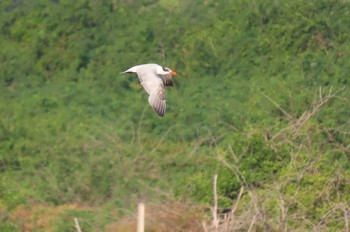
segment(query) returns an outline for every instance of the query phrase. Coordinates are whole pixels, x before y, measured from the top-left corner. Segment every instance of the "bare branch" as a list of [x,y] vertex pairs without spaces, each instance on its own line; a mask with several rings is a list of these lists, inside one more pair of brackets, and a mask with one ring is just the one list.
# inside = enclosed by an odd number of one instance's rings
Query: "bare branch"
[[241,185],[245,187],[246,189],[250,189],[246,181],[244,176],[239,169],[239,168],[231,164],[230,164],[219,156],[218,157],[217,159],[228,168],[235,174],[237,178],[241,183]]
[[248,232],[252,231],[254,225],[256,220],[257,215],[254,215],[252,220],[250,224],[250,226],[248,230]]
[[272,103],[280,110],[282,111],[280,112],[283,112],[289,119],[293,119],[294,117],[292,116],[277,103],[272,99],[264,93],[262,92],[261,92],[264,97],[266,98]]
[[349,232],[349,220],[348,222],[349,218],[349,212],[343,204],[340,208],[340,210],[342,210],[344,214],[345,228],[345,232]]
[[233,206],[232,210],[231,211],[231,217],[233,218],[236,211],[238,207],[238,204],[242,196],[244,189],[243,185],[240,189],[240,191],[238,195],[237,199],[234,205]]
[[158,150],[159,146],[162,145],[162,144],[164,140],[172,129],[173,129],[173,125],[172,127],[169,127],[162,137],[154,148],[151,152],[151,154]]
[[218,175],[215,175],[214,178],[213,186],[214,200],[214,206],[212,210],[213,216],[213,220],[212,225],[215,230],[216,232],[217,230],[219,225],[219,221],[217,215],[217,207],[218,209],[217,202],[218,199],[217,194],[217,179]]
[[77,218],[74,218],[75,226],[77,230],[77,232],[82,232]]
[[238,159],[234,151],[235,150],[233,150],[231,145],[229,145],[229,150],[232,155],[232,156],[237,164],[239,162],[241,157]]
[[138,204],[138,208],[137,225],[137,232],[144,232],[145,222],[145,206],[143,202],[141,202]]
[[337,210],[341,210],[344,214],[345,226],[346,230],[344,231],[349,231],[348,218],[348,212],[345,207],[344,204],[340,204],[336,205],[326,212],[319,221],[317,225],[316,226],[315,230],[318,231],[319,231],[320,227],[324,224],[325,224],[327,218],[331,216],[330,215]]
[[[344,90],[344,88],[338,89],[339,90],[333,92],[332,87],[331,87],[327,95],[326,96],[320,87],[319,94],[319,98],[318,102],[314,104],[311,108],[303,113],[300,117],[296,119],[292,119],[286,127],[282,129],[274,135],[271,139],[272,141],[282,137],[286,132],[290,132],[292,137],[296,137],[299,130],[304,127],[307,122],[315,115],[318,113],[322,106],[328,102],[330,100],[336,97],[340,92]],[[281,108],[277,106],[279,109]]]

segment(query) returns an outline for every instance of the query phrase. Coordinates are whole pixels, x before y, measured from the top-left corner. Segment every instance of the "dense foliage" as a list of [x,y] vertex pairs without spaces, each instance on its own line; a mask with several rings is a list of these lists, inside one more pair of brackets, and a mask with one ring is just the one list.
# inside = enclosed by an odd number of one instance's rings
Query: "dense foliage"
[[[170,201],[185,202],[193,207],[183,209],[191,220],[198,213],[190,210],[198,207],[201,215],[210,216],[206,210],[213,202],[212,176],[218,174],[219,208],[230,208],[242,186],[244,190],[234,228],[245,230],[252,226],[258,230],[348,230],[350,192],[350,107],[349,77],[350,69],[350,3],[346,1],[323,0],[301,1],[259,1],[99,0],[2,0],[0,4],[0,179],[1,231],[72,231],[72,226],[64,222],[77,216],[82,219],[83,231],[103,231],[114,222],[127,217],[140,199],[162,205]],[[167,89],[167,112],[164,118],[158,117],[147,104],[147,98],[135,75],[118,74],[133,65],[153,62],[165,65],[178,72],[174,87]],[[184,217],[173,230],[189,230]],[[161,227],[150,225],[154,231],[162,231]]]

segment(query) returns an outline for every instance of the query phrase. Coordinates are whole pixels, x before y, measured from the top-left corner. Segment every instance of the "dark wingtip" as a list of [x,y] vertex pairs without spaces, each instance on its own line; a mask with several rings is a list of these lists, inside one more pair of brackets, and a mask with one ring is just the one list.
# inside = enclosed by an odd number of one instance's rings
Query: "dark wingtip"
[[165,110],[163,111],[158,110],[154,109],[159,116],[162,117],[165,115]]
[[165,112],[162,112],[156,111],[159,116],[162,117],[165,115]]

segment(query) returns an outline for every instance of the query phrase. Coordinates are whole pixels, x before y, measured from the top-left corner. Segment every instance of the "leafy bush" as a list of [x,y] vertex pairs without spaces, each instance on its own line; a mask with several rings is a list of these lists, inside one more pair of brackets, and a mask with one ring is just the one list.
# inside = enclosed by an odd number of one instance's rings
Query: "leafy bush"
[[[343,211],[348,212],[344,204],[349,185],[347,177],[349,170],[349,92],[347,88],[349,69],[349,3],[333,1],[270,1],[264,2],[228,1],[100,1],[88,0],[66,1],[16,1],[6,0],[0,2],[0,113],[0,183],[1,203],[13,213],[22,206],[42,204],[58,206],[72,203],[93,207],[115,207],[121,210],[115,217],[124,216],[126,210],[133,209],[140,198],[153,202],[164,202],[170,198],[193,203],[207,209],[212,203],[212,178],[218,173],[219,208],[228,208],[236,201],[242,186],[246,189],[241,200],[243,208],[237,209],[243,231],[249,229],[251,221],[244,217],[249,215],[258,229],[266,225],[277,230],[294,229],[306,230],[315,229],[342,230],[347,224],[338,219]],[[160,119],[147,104],[147,98],[135,75],[118,74],[131,66],[152,61],[166,65],[178,72],[174,87],[167,89],[167,115]],[[58,215],[57,227],[61,229],[65,216]],[[281,201],[286,203],[284,211],[280,210]],[[93,220],[84,211],[81,216]],[[301,217],[303,225],[294,220]],[[105,218],[101,224],[112,223]],[[90,228],[104,228],[100,224]],[[4,228],[13,226],[6,222]]]

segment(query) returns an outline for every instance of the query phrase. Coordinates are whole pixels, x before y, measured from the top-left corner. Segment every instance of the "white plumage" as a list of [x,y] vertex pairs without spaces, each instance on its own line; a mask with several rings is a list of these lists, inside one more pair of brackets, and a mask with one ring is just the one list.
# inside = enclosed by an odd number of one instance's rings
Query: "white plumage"
[[165,86],[173,86],[172,76],[177,73],[166,67],[161,66],[157,64],[143,64],[132,67],[122,73],[137,73],[140,81],[145,90],[149,95],[148,101],[151,106],[160,116],[164,116],[166,109],[165,90]]

